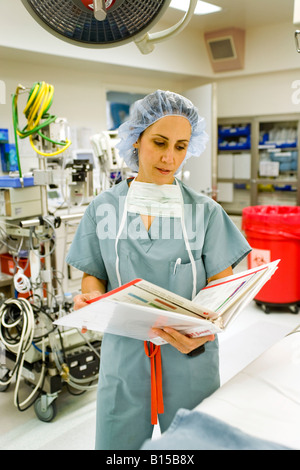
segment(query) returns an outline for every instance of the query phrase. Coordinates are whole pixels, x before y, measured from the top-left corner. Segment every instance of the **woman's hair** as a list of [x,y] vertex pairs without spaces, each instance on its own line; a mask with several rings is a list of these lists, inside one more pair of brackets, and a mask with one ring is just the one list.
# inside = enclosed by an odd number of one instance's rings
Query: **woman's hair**
[[138,156],[138,152],[133,147],[144,130],[160,119],[166,116],[182,116],[187,118],[191,125],[192,131],[185,159],[178,170],[178,172],[189,157],[194,156],[200,156],[204,150],[209,137],[205,131],[205,122],[204,118],[200,117],[197,109],[190,100],[176,93],[168,91],[157,90],[157,91],[144,97],[144,98],[135,102],[131,107],[129,119],[121,125],[118,130],[118,134],[120,141],[117,145],[120,157],[122,157],[129,168],[137,172],[139,167]]

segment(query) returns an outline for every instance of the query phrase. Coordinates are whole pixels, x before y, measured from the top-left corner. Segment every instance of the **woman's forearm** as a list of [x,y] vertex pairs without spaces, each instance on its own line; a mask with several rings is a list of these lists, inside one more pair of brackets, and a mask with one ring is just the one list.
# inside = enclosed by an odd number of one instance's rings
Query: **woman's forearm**
[[101,280],[95,277],[85,273],[83,275],[81,286],[82,293],[85,294],[94,291],[99,291],[103,295],[106,291],[107,280]]
[[87,306],[89,300],[94,299],[100,296],[106,292],[106,288],[107,282],[106,280],[101,280],[95,277],[85,273],[83,275],[81,286],[82,290],[81,294],[75,296],[73,300],[74,302],[74,311]]

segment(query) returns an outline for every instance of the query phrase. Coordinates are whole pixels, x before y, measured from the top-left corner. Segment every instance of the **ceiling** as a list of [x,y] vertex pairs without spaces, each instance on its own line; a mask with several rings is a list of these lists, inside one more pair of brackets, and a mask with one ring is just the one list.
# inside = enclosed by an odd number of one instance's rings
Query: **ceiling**
[[[205,31],[220,29],[228,27],[239,27],[244,29],[273,24],[293,22],[293,16],[294,0],[207,0],[213,4],[222,7],[223,11],[213,14],[200,16],[195,14],[187,27]],[[169,7],[162,21],[174,24],[181,19],[184,13]]]
[[[195,14],[185,29],[199,33],[217,30],[228,27],[238,27],[244,29],[254,28],[283,23],[292,25],[293,19],[294,0],[207,0],[223,8],[222,12],[200,16]],[[54,67],[65,64],[65,57],[43,52],[39,53],[28,50],[13,49],[9,47],[0,47],[0,63],[6,60],[13,60],[16,62],[26,61],[39,66],[44,63],[48,65],[52,63]],[[89,66],[91,71],[109,73],[117,75],[122,67],[122,74],[132,74],[133,64],[129,65],[127,68],[123,65],[108,65],[105,61],[90,61]],[[168,8],[161,21],[154,27],[159,31],[163,30],[167,27],[175,24],[182,19],[184,12],[176,10],[172,8]],[[157,77],[157,71],[155,67],[152,72],[148,67],[141,67],[137,68],[135,73],[140,76]],[[185,73],[164,72],[162,70],[159,75],[167,79],[170,75],[173,80],[181,80],[187,78]],[[68,58],[68,67],[74,67],[74,70],[83,65],[75,58]],[[0,0],[0,4],[4,5],[4,0]],[[272,36],[268,42],[272,44]],[[266,44],[264,49],[268,49]],[[157,48],[159,51],[159,44]]]

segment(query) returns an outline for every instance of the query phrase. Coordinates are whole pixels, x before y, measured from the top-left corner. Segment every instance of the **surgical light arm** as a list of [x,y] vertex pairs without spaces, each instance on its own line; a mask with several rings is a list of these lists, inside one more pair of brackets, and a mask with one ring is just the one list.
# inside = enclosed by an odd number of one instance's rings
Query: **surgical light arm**
[[171,27],[167,29],[160,32],[154,33],[146,33],[143,37],[138,38],[134,41],[137,46],[142,53],[145,54],[151,53],[154,49],[154,44],[161,42],[170,38],[180,33],[187,25],[191,19],[195,11],[197,4],[198,0],[190,0],[189,8],[184,16],[178,23]]
[[299,38],[300,34],[300,30],[296,30],[295,33],[295,37],[296,49],[299,54],[300,52],[300,42]]

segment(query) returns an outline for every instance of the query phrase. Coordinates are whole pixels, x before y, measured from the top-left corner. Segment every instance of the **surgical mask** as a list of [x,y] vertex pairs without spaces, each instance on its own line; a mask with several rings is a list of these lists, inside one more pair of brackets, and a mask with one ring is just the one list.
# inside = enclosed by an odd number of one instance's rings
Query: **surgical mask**
[[116,273],[119,285],[120,287],[122,283],[119,269],[118,242],[124,227],[128,212],[133,212],[145,215],[169,217],[176,217],[180,218],[185,245],[190,259],[192,269],[193,281],[192,299],[196,296],[197,275],[195,261],[189,244],[184,217],[184,201],[178,181],[175,179],[176,185],[158,185],[151,183],[145,183],[134,181],[131,184],[125,202],[124,210],[115,243],[116,263]]
[[127,211],[144,215],[166,217],[181,217],[182,211],[182,197],[180,189],[178,185],[167,184],[161,185],[140,182],[133,180],[128,191],[127,200]]

